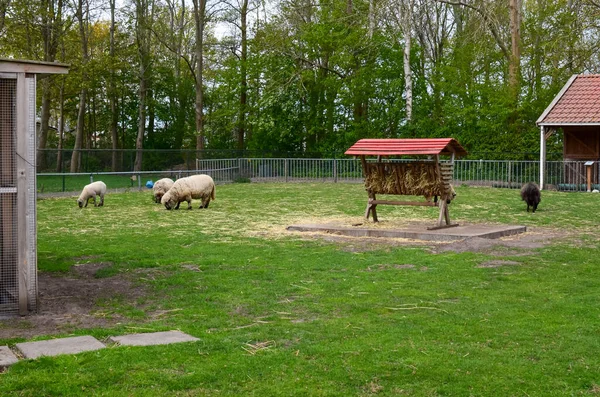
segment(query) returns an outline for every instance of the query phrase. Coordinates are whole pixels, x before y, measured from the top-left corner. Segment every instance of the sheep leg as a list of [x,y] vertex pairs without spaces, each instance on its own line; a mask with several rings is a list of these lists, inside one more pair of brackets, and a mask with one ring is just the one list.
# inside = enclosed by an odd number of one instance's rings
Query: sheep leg
[[186,209],[190,210],[192,209],[191,198],[190,200],[186,200],[188,204],[188,208]]
[[180,205],[180,203],[179,201],[174,209],[178,210]]
[[89,196],[86,200],[84,207],[88,207],[87,206],[89,202],[90,197]]
[[100,207],[103,206],[104,202],[104,195],[100,195],[100,202],[98,206]]

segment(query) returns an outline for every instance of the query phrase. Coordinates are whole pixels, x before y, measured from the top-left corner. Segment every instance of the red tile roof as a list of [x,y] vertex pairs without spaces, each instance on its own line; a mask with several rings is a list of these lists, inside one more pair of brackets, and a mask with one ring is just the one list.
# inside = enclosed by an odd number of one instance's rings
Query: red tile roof
[[575,75],[571,78],[537,121],[537,125],[581,124],[587,124],[600,123],[600,74],[592,75]]
[[362,139],[358,141],[347,150],[344,154],[351,155],[379,155],[383,156],[396,155],[449,155],[454,153],[458,156],[462,156],[467,154],[466,150],[453,138],[448,138],[428,139],[424,138],[416,139]]

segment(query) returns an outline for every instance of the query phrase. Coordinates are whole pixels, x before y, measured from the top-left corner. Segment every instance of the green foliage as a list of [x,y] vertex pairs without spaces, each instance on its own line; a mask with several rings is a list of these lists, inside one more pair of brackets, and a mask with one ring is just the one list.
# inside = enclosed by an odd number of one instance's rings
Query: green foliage
[[[245,149],[264,152],[341,153],[356,140],[365,137],[454,137],[479,158],[532,158],[539,151],[537,119],[572,74],[598,70],[597,41],[599,7],[593,2],[574,3],[570,0],[522,2],[520,89],[516,98],[509,88],[507,58],[500,44],[510,50],[509,18],[505,2],[483,2],[473,6],[481,10],[440,2],[416,1],[410,61],[413,85],[413,118],[407,120],[403,54],[405,38],[396,19],[401,17],[401,4],[338,0],[307,6],[303,0],[285,0],[268,12],[259,8],[248,29],[248,57],[242,68],[240,49],[239,11],[226,4],[224,21],[209,14],[204,39],[204,130],[207,150],[237,149],[237,134],[244,115]],[[51,78],[51,126],[57,128],[59,118],[59,88],[64,84],[63,101],[66,126],[63,148],[72,149],[80,93],[84,85],[88,90],[85,120],[84,148],[112,148],[110,97],[117,100],[119,148],[134,149],[139,122],[147,126],[144,149],[194,149],[196,143],[195,102],[195,24],[191,10],[178,3],[154,3],[145,33],[149,40],[151,61],[146,69],[149,87],[146,120],[138,120],[139,52],[133,3],[116,10],[115,57],[110,57],[110,25],[107,12],[87,14],[89,60],[84,68],[79,27],[75,21],[74,4],[63,4],[63,14],[57,13],[58,2],[10,1],[0,29],[0,40],[0,56],[48,61],[43,35],[51,31],[56,39],[56,60],[71,65],[69,75]],[[170,159],[144,157],[144,170],[173,166]],[[247,71],[247,103],[241,112],[241,70]],[[560,135],[549,143],[548,152],[563,151]],[[47,149],[60,146],[56,129],[51,129]],[[372,25],[370,12],[378,23]]]

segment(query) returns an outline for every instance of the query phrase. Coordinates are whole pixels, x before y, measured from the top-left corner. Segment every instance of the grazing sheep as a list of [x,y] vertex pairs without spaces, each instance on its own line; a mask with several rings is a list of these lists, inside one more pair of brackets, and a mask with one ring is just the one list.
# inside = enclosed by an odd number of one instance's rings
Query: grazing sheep
[[522,200],[527,203],[527,212],[529,212],[529,207],[531,206],[533,210],[532,212],[535,213],[537,207],[541,200],[541,193],[538,185],[533,182],[529,182],[523,186],[520,192]]
[[188,205],[188,209],[192,209],[191,203],[192,199],[202,199],[201,204],[199,208],[207,208],[211,199],[215,200],[215,187],[213,179],[207,175],[192,175],[192,176],[181,178],[174,182],[173,186],[162,196],[161,202],[167,210],[174,209],[179,209],[180,202],[187,201]]
[[[87,185],[83,188],[82,192],[77,200],[79,208],[87,207],[90,198],[93,198],[94,202],[94,206],[103,206],[104,200],[104,196],[106,192],[107,188],[105,183],[101,181],[97,181]],[[100,196],[100,203],[97,205],[96,198],[97,195]]]
[[154,183],[153,187],[153,191],[154,201],[157,203],[161,203],[161,200],[164,194],[173,186],[174,182],[172,179],[168,178],[162,178]]

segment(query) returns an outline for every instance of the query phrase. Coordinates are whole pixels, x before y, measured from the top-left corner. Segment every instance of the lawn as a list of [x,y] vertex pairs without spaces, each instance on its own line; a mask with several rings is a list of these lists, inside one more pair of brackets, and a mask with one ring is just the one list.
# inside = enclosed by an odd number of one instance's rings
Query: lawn
[[[91,335],[102,340],[112,335],[177,329],[199,338],[199,342],[149,347],[113,347],[95,352],[22,361],[0,374],[0,396],[35,396],[100,395],[113,396],[375,396],[514,396],[600,395],[600,278],[597,271],[599,247],[597,232],[600,194],[543,192],[539,211],[528,214],[517,190],[459,187],[450,211],[452,220],[463,224],[478,223],[525,225],[529,231],[525,235],[503,239],[515,243],[509,247],[491,244],[485,250],[439,250],[445,243],[422,243],[400,240],[351,238],[287,232],[284,227],[296,223],[361,223],[367,196],[360,184],[244,184],[217,185],[216,200],[204,209],[169,211],[152,202],[149,191],[108,194],[103,207],[78,209],[74,197],[41,199],[38,203],[38,263],[41,279],[70,279],[75,268],[94,268],[92,280],[99,287],[125,279],[132,290],[98,298],[90,291],[93,307],[53,331],[24,338],[19,336],[19,328],[29,335],[36,322],[21,320],[12,338],[0,339],[0,345],[72,335]],[[437,208],[380,206],[378,212],[381,228],[396,227],[409,222],[435,223]],[[15,320],[0,320],[0,332],[15,328]],[[528,246],[517,242],[536,235],[540,244]]]

